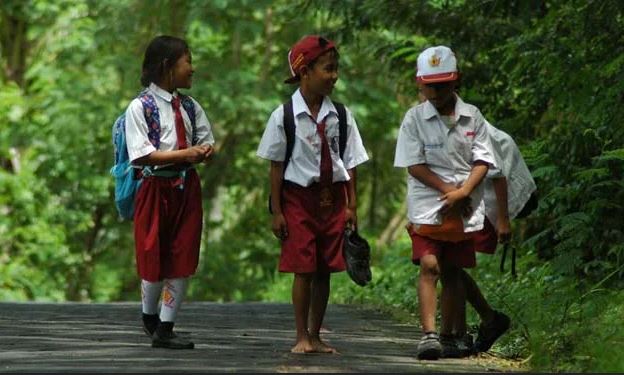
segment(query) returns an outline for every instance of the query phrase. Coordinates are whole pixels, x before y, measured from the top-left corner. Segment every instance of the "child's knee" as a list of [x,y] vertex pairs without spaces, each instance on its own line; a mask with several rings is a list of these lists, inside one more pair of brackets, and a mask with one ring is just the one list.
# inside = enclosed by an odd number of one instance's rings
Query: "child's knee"
[[440,268],[436,257],[432,255],[425,255],[420,260],[420,272],[422,277],[432,278],[436,280],[440,277],[441,271],[440,273]]

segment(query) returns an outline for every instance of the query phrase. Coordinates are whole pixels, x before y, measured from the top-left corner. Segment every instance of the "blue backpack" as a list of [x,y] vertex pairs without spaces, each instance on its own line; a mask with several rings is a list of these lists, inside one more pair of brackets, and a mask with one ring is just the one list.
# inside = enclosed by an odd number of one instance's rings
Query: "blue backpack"
[[[130,162],[127,148],[125,128],[125,111],[115,121],[112,128],[112,140],[114,148],[114,164],[110,171],[115,181],[115,204],[120,217],[123,219],[132,220],[134,215],[134,204],[136,193],[141,185],[142,180],[138,175],[138,171],[143,171],[143,174],[149,174],[151,167],[145,167],[133,166]],[[137,97],[142,102],[144,114],[148,127],[148,137],[153,146],[158,150],[160,145],[160,121],[158,109],[154,97],[144,89]],[[193,144],[197,144],[196,133],[196,127],[195,109],[194,104],[190,97],[184,95],[180,95],[182,105],[191,120],[192,128],[192,138]]]

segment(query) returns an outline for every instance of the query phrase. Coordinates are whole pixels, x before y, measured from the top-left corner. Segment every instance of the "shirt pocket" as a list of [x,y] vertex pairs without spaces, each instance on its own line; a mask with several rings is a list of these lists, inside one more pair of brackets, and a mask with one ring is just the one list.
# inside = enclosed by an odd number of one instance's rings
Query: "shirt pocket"
[[304,148],[311,151],[316,154],[316,153],[320,154],[320,140],[317,134],[316,127],[314,126],[309,126],[301,124],[295,128],[295,137],[299,139]]
[[454,152],[459,158],[468,162],[472,161],[473,157],[472,158],[472,153],[473,139],[470,137],[454,137],[451,143],[452,152]]
[[434,140],[425,141],[423,145],[426,163],[430,165],[443,166],[448,166],[447,149],[445,143],[440,139],[432,139]]

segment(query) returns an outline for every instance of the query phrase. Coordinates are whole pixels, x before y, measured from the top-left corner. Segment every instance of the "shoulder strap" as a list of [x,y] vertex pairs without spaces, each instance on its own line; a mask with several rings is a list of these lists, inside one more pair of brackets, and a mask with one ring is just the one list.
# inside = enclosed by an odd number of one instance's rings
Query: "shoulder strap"
[[292,97],[287,102],[283,104],[283,124],[286,137],[286,150],[284,162],[283,166],[284,173],[286,170],[286,168],[291,158],[294,146],[295,131],[295,127],[293,107]]
[[340,158],[343,159],[344,154],[346,146],[347,138],[347,119],[346,110],[345,106],[341,103],[337,102],[333,102],[338,114],[339,124],[339,148]]
[[179,94],[181,101],[183,107],[187,113],[191,122],[192,128],[192,143],[193,145],[197,144],[198,140],[196,133],[196,117],[195,106],[193,101],[190,96]]
[[159,149],[160,143],[160,132],[161,132],[159,115],[158,108],[155,101],[154,97],[145,90],[140,93],[138,97],[141,102],[143,106],[144,114],[148,128],[148,138],[152,144],[156,149]]

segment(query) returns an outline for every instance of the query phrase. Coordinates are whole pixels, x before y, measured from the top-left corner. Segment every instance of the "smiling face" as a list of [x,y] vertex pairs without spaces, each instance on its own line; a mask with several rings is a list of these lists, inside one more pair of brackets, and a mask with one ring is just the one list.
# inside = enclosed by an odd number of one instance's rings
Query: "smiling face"
[[312,93],[316,95],[327,96],[331,94],[338,78],[339,61],[337,52],[334,50],[330,50],[320,56],[311,64],[301,70],[301,84],[306,86],[307,89]]
[[172,79],[174,88],[181,88],[190,89],[192,84],[192,77],[194,70],[192,64],[192,57],[189,51],[180,57],[175,63],[171,70]]

